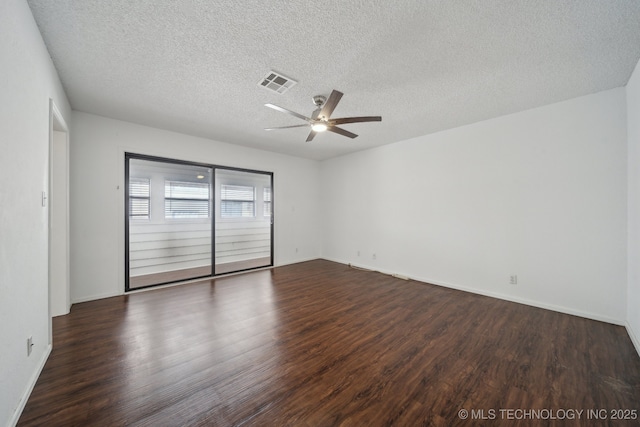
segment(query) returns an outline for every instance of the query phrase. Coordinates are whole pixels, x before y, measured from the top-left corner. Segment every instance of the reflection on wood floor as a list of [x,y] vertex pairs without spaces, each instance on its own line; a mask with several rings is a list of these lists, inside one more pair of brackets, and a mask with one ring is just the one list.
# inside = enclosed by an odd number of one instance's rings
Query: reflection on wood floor
[[223,274],[255,268],[267,266],[271,264],[271,257],[262,257],[248,260],[216,264],[215,268],[216,270],[216,274]]
[[[212,275],[211,266],[207,266],[157,273],[130,277],[129,282],[129,288],[132,290],[154,285],[182,281]],[[255,259],[226,263],[220,264],[216,264],[216,270],[215,274],[223,274],[268,266],[272,263],[270,257],[264,257]]]
[[199,277],[212,276],[211,265],[207,266],[170,271],[130,277],[129,282],[129,289],[136,289],[153,285],[181,281]]
[[431,285],[358,270],[327,261],[319,260],[293,265],[73,305],[69,315],[54,318],[54,348],[20,419],[19,426],[105,425],[110,426],[270,426],[495,425],[518,426],[638,425],[637,421],[593,421],[583,419],[542,421],[503,419],[498,411],[494,420],[471,420],[503,409],[590,410],[640,410],[640,359],[623,327]]

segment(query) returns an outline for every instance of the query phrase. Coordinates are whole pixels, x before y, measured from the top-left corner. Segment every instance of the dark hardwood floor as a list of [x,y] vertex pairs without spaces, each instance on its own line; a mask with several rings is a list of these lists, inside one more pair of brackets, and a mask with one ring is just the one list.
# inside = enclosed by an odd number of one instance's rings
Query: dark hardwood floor
[[439,287],[354,269],[338,264],[321,260],[74,305],[69,315],[54,319],[54,348],[20,419],[19,426],[229,426],[234,425],[279,426],[486,425],[525,426],[640,425],[639,420],[619,421],[611,418],[640,410],[640,359],[623,327]]

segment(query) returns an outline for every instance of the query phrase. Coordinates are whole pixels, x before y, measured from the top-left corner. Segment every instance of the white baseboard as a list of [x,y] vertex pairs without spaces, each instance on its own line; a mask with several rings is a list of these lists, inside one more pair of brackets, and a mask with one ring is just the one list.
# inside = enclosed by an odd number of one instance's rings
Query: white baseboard
[[23,394],[20,401],[10,421],[9,422],[8,426],[14,427],[16,426],[30,396],[45,365],[52,350],[52,345],[48,344],[42,357],[38,365],[36,370],[31,377],[27,388]]
[[315,260],[322,259],[321,257],[317,256],[316,257],[306,258],[288,262],[280,263],[274,263],[274,267],[279,267],[283,266],[296,264]]
[[528,299],[487,291],[446,283],[427,280],[418,280],[420,281],[436,285],[463,291],[490,297],[516,303],[549,310],[565,314],[573,315],[589,319],[608,323],[623,326],[624,324],[624,320],[604,316],[594,313],[587,312],[566,307]]
[[72,300],[72,304],[80,303],[85,302],[97,300],[122,295],[122,293],[105,293],[107,294],[102,294],[90,296],[87,296],[79,298],[75,298]]
[[407,277],[412,280],[444,287],[503,300],[558,312],[622,326],[626,326],[624,319],[618,319],[600,315],[601,314],[592,313],[538,301],[515,297],[513,296],[459,285],[455,284],[438,281],[423,277],[409,276],[403,273],[385,271],[377,267],[359,264],[358,265],[334,259],[324,257],[323,259],[341,264],[350,265],[376,271],[385,274],[399,276],[403,279]]
[[625,325],[628,334],[638,354],[640,355],[640,340],[636,334],[635,333],[632,327],[629,323],[628,320]]

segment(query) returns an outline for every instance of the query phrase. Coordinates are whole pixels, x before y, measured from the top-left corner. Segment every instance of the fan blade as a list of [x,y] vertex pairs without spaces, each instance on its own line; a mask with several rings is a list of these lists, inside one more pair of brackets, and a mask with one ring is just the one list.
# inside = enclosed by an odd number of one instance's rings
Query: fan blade
[[268,128],[263,129],[268,131],[272,130],[286,129],[293,128],[303,127],[307,127],[310,125],[308,124],[305,124],[301,125],[297,125],[287,126]]
[[268,103],[269,104],[265,104],[265,106],[284,113],[288,114],[306,121],[311,123],[313,120],[307,117],[293,111]]
[[330,123],[334,125],[338,125],[351,123],[366,122],[381,122],[381,116],[365,116],[363,117],[355,117],[339,118],[330,120]]
[[329,97],[323,106],[319,116],[322,117],[323,115],[327,121],[333,112],[340,100],[343,95],[343,93],[336,90],[333,90]]
[[308,142],[312,141],[317,133],[317,132],[313,131],[312,129],[308,136],[306,140],[306,142]]
[[356,138],[358,135],[338,127],[334,126],[329,126],[326,130],[351,138]]

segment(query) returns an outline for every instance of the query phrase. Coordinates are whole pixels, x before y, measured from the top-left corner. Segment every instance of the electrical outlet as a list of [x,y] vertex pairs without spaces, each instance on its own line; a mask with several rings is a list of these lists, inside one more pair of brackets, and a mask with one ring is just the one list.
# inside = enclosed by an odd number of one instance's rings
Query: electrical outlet
[[297,248],[295,248],[295,253],[298,253],[299,251],[299,249]]
[[377,256],[374,252],[372,255],[372,259],[375,260],[377,259]]
[[517,285],[518,281],[518,279],[517,275],[511,275],[510,278],[510,284],[515,285]]
[[32,351],[33,344],[33,340],[31,336],[27,338],[27,356],[31,356],[30,355]]
[[360,252],[358,249],[357,254],[358,258],[360,256]]

